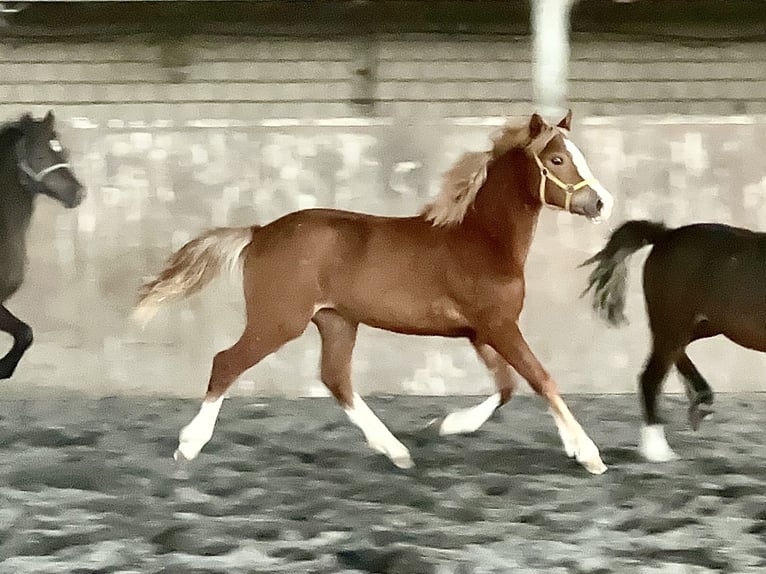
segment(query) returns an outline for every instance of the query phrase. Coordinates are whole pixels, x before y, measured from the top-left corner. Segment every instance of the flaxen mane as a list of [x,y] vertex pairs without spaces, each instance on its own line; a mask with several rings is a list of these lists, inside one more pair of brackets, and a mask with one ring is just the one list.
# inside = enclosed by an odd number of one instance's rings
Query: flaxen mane
[[528,119],[511,121],[491,136],[492,149],[482,152],[468,152],[462,155],[449,170],[444,173],[441,191],[435,199],[422,210],[421,214],[435,226],[449,226],[459,224],[486,180],[488,170],[494,161],[513,148],[533,148],[536,154],[546,146],[555,132],[550,126],[532,141],[529,133]]

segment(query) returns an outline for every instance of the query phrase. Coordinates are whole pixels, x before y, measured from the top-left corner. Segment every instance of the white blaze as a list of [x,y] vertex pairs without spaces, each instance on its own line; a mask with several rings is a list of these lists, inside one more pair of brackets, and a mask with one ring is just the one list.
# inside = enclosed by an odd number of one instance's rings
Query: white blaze
[[584,156],[577,146],[571,140],[564,138],[565,146],[572,158],[574,164],[581,178],[585,180],[592,180],[590,187],[597,193],[603,204],[602,210],[598,220],[606,220],[610,217],[614,204],[614,198],[597,180],[590,169]]

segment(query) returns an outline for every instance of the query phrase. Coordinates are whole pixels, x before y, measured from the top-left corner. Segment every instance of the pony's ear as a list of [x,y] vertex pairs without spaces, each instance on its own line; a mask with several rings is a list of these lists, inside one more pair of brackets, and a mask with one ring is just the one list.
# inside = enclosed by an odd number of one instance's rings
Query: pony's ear
[[545,120],[536,112],[532,114],[530,119],[529,128],[530,138],[533,139],[537,138],[543,131],[547,126]]
[[53,110],[49,110],[43,120],[43,125],[47,128],[52,130],[53,126],[55,119],[54,115]]
[[557,127],[565,129],[568,131],[571,131],[571,127],[572,111],[570,107],[567,112],[566,116],[557,124]]
[[32,127],[34,123],[34,119],[30,113],[24,113],[15,123],[15,127],[23,133],[27,133],[27,130]]

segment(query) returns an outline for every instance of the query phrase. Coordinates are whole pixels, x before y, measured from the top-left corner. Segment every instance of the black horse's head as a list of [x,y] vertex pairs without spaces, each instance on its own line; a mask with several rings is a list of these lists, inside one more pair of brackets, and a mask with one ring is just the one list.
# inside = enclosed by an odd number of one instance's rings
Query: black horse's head
[[62,147],[55,129],[55,119],[52,111],[49,111],[43,120],[34,120],[30,114],[23,115],[16,125],[21,135],[16,144],[16,152],[22,185],[34,193],[41,193],[56,199],[69,208],[77,207],[85,197],[85,188],[74,174],[71,166],[68,162],[68,152]]

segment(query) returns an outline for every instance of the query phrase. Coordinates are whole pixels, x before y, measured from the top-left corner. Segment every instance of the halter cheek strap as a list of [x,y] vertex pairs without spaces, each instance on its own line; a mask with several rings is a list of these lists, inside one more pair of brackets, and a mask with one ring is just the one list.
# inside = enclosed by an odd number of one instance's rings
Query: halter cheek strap
[[[540,177],[539,197],[542,204],[554,209],[562,209],[571,213],[571,202],[573,194],[577,191],[587,186],[597,183],[596,179],[584,179],[576,184],[568,184],[563,182],[549,171],[543,164],[538,156],[534,154],[534,158],[540,170],[541,179]],[[563,208],[554,204],[548,203],[545,197],[546,185],[549,180],[565,192],[565,202]]]
[[60,169],[67,169],[71,170],[71,166],[68,162],[64,162],[52,165],[38,172],[34,171],[20,152],[21,150],[21,141],[17,146],[17,151],[18,165],[20,169],[34,181],[41,184],[43,180],[48,174]]
[[71,169],[70,163],[63,163],[55,164],[36,173],[30,167],[23,159],[19,163],[19,167],[34,180],[41,183],[45,176],[54,171],[61,169]]

